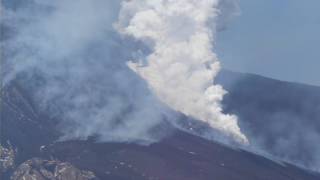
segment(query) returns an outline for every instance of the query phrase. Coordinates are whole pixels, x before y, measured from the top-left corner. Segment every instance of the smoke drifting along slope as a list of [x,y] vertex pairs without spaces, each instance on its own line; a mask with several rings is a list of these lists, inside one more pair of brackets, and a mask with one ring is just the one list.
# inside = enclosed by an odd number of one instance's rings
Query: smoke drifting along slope
[[[217,25],[216,21],[219,14],[219,0],[159,0],[155,1],[145,0],[135,0],[131,1],[123,2],[118,27],[122,33],[131,36],[148,44],[151,48],[152,53],[146,57],[133,62],[128,63],[129,67],[136,72],[147,81],[151,89],[159,98],[163,102],[175,110],[198,119],[207,123],[213,128],[229,136],[242,143],[247,143],[247,139],[241,132],[237,122],[237,117],[233,115],[223,114],[220,103],[226,91],[219,85],[213,85],[215,77],[219,71],[220,65],[217,56],[212,52],[213,34]],[[208,27],[209,21],[211,26],[212,27]]]
[[52,119],[63,119],[58,128],[63,134],[63,139],[84,138],[94,135],[98,135],[101,141],[156,141],[159,137],[151,132],[153,128],[159,125],[166,114],[166,109],[149,92],[144,82],[127,67],[126,62],[132,52],[130,42],[122,41],[114,31],[112,25],[117,19],[120,3],[116,0],[59,0],[55,1],[47,0],[39,0],[26,3],[14,9],[6,8],[2,21],[3,25],[8,27],[12,33],[9,37],[1,42],[4,54],[4,61],[2,62],[6,83],[18,78],[23,83],[23,87],[34,93],[35,103],[44,113],[52,115]]

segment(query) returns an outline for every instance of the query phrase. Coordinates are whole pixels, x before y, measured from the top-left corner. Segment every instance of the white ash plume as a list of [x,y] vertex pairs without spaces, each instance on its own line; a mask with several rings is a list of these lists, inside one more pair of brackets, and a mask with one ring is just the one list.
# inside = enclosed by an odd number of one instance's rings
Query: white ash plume
[[150,88],[159,99],[173,109],[193,118],[198,119],[207,123],[213,128],[221,132],[227,136],[234,138],[237,142],[248,143],[247,139],[240,129],[238,125],[236,116],[222,113],[222,109],[220,103],[226,91],[219,85],[214,84],[214,79],[220,69],[220,64],[216,54],[212,51],[213,47],[215,30],[217,27],[217,18],[219,15],[219,0],[132,0],[123,2],[118,24],[116,25],[119,31],[124,34],[132,37],[149,45],[152,52],[143,59],[139,59],[133,62],[129,62],[128,66],[148,82]]

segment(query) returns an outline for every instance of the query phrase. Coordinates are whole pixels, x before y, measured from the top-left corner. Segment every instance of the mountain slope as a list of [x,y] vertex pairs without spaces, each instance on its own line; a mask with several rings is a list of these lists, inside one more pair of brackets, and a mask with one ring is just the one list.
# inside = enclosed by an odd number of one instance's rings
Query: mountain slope
[[222,71],[217,79],[218,83],[221,83],[229,93],[225,97],[223,102],[224,110],[228,113],[236,114],[239,118],[241,128],[251,142],[256,146],[269,152],[277,156],[308,167],[319,170],[320,164],[320,144],[318,143],[320,138],[320,87],[280,81],[255,75],[238,73],[227,71]]
[[[88,170],[101,179],[121,180],[134,179],[147,179],[186,180],[190,179],[203,180],[217,179],[222,180],[243,180],[270,179],[285,180],[289,179],[304,180],[315,180],[320,179],[320,175],[288,164],[280,164],[246,151],[235,149],[177,130],[171,135],[157,143],[148,146],[120,143],[98,143],[93,140],[83,141],[70,141],[58,143],[54,141],[58,136],[55,126],[55,121],[40,113],[35,109],[29,93],[16,83],[7,87],[2,91],[1,112],[1,143],[4,147],[10,149],[10,143],[17,152],[15,162],[12,168],[29,177],[29,172],[38,172],[38,169],[31,169],[43,167],[30,165],[29,170],[25,172],[17,167],[24,162],[35,157],[39,157],[38,162],[53,162],[57,164],[71,163],[70,167],[76,166],[69,174]],[[282,151],[275,151],[278,137],[283,137],[281,133],[273,134],[271,123],[280,121],[274,116],[266,116],[274,113],[278,110],[303,117],[304,121],[299,118],[289,120],[301,122],[307,121],[314,124],[316,130],[318,115],[315,108],[320,96],[319,88],[277,81],[256,76],[222,71],[218,81],[225,86],[229,92],[224,101],[225,111],[237,114],[240,118],[240,124],[246,133],[258,136],[261,142],[253,138],[251,140],[261,146],[271,145],[269,150],[280,156]],[[14,173],[10,170],[2,175],[0,179],[8,179]],[[300,149],[287,153],[298,159]],[[313,103],[314,107],[304,107],[308,103]],[[313,152],[305,158],[313,159]],[[301,98],[293,98],[302,93]],[[250,125],[252,126],[253,130],[248,130]]]
[[78,167],[95,172],[97,176],[103,179],[132,179],[136,180],[143,179],[190,180],[210,180],[214,179],[225,180],[268,180],[266,179],[275,180],[315,180],[320,177],[288,164],[278,164],[264,158],[245,151],[230,148],[217,143],[210,142],[199,137],[188,134],[177,130],[175,134],[149,146],[141,146],[133,144],[103,143],[98,143],[79,141],[75,141],[59,143],[46,147],[44,157],[51,157],[70,162]]

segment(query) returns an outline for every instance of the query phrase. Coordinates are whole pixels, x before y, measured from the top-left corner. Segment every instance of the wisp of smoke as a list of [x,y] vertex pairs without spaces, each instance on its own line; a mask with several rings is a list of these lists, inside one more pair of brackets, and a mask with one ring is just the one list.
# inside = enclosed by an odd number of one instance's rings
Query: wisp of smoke
[[[147,57],[128,63],[128,66],[146,80],[153,93],[164,103],[173,109],[182,113],[209,124],[211,127],[241,143],[248,143],[247,139],[238,126],[236,116],[222,113],[222,109],[220,103],[226,91],[219,85],[213,84],[215,77],[219,71],[220,65],[217,56],[212,52],[217,18],[219,14],[219,0],[156,0],[152,1],[148,0],[123,1],[119,20],[117,27],[121,33],[135,38],[148,44],[152,52]],[[208,25],[210,20],[211,27]]]

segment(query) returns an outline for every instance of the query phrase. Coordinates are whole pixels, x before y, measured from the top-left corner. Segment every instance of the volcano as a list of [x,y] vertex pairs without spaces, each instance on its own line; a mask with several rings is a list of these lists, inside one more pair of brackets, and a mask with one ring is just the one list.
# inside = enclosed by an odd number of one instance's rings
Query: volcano
[[[99,142],[93,137],[87,140],[79,140],[60,142],[56,141],[59,135],[59,130],[56,125],[58,120],[54,119],[48,114],[44,114],[36,109],[29,92],[17,81],[2,89],[1,114],[1,128],[0,167],[1,179],[5,180],[36,179],[78,180],[82,179],[121,180],[209,180],[217,179],[222,180],[319,180],[320,175],[313,171],[301,168],[286,161],[276,161],[248,151],[220,144],[174,128],[170,134],[158,142],[148,145],[140,145],[132,143],[107,143]],[[276,157],[282,158],[282,154],[273,148],[279,138],[287,134],[276,134],[268,130],[279,118],[271,115],[281,111],[299,118],[291,118],[283,119],[284,123],[292,123],[296,121],[309,121],[315,128],[320,126],[316,120],[320,115],[317,108],[320,103],[320,87],[284,82],[249,74],[244,74],[226,71],[219,74],[218,80],[229,92],[223,103],[226,112],[231,112],[239,116],[241,128],[253,127],[250,133],[265,139],[261,146],[274,153]],[[292,158],[308,161],[314,157],[304,150],[302,154],[292,152],[288,153],[287,159]],[[302,142],[299,152],[304,148]],[[307,102],[312,104],[305,106]]]

